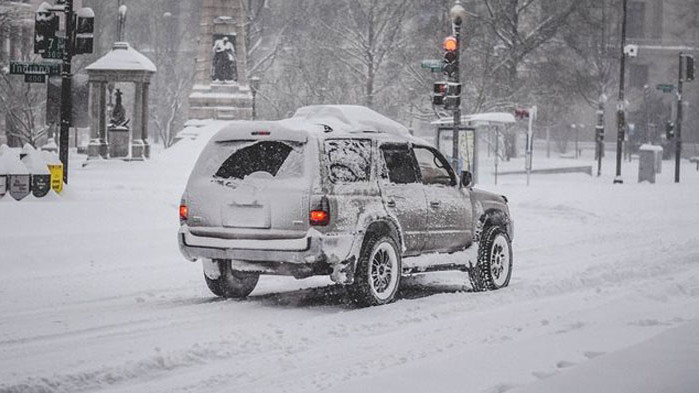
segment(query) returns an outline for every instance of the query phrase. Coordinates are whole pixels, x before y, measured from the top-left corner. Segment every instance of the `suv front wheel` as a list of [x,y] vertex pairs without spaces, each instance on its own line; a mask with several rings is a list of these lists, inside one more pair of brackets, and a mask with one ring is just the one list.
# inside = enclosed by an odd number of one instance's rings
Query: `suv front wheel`
[[402,271],[401,257],[395,240],[388,236],[376,234],[369,234],[363,245],[358,263],[353,290],[355,299],[360,305],[373,306],[387,304],[394,300],[399,287]]
[[205,279],[208,287],[212,293],[220,297],[231,298],[243,298],[249,295],[254,289],[259,279],[259,273],[242,272],[232,270],[230,260],[214,260],[218,267],[220,273],[218,278],[210,278],[205,274]]
[[485,290],[495,290],[505,287],[509,284],[512,272],[513,255],[512,250],[512,242],[504,228],[497,226],[492,226],[485,229],[483,233],[478,255],[480,278],[481,282]]

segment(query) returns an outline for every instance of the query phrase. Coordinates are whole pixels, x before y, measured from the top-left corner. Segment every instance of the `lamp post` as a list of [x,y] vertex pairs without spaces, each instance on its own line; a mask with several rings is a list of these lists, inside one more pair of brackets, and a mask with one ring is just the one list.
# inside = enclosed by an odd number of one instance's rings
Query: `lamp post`
[[256,97],[257,93],[259,90],[261,80],[258,76],[254,76],[250,78],[249,82],[252,95],[252,120],[256,120]]
[[602,159],[604,155],[604,114],[605,104],[607,101],[607,97],[603,92],[598,99],[597,121],[595,138],[597,147],[596,148],[596,157],[598,162],[597,175],[599,178],[601,175]]
[[626,39],[627,11],[628,0],[623,0],[622,21],[622,27],[620,69],[619,94],[617,108],[617,141],[616,164],[616,175],[613,184],[623,184],[623,180],[621,176],[622,144],[624,140],[625,114],[624,96],[625,76],[625,63],[626,55],[625,51]]

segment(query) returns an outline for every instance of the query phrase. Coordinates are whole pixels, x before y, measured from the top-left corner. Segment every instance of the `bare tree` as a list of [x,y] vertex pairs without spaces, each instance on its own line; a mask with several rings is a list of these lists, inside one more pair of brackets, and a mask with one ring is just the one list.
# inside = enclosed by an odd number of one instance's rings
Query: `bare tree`
[[37,146],[46,136],[48,129],[43,123],[44,113],[46,102],[46,89],[44,85],[28,84],[20,77],[8,75],[9,60],[24,61],[34,60],[30,54],[32,36],[27,35],[26,20],[28,11],[26,5],[4,1],[0,1],[0,37],[4,37],[10,40],[12,49],[10,55],[18,58],[0,58],[0,116],[4,117],[5,127],[5,135],[9,143],[20,146],[27,143]]
[[0,72],[0,113],[5,113],[6,133],[7,141],[16,146],[21,146],[28,143],[36,147],[47,135],[49,128],[43,124],[43,113],[46,103],[46,90],[44,86],[39,87],[31,84],[27,84],[22,80],[17,80],[15,76],[11,76]]
[[363,86],[363,104],[369,107],[374,107],[376,94],[396,83],[394,75],[403,69],[397,63],[392,67],[387,67],[389,60],[401,48],[408,39],[405,33],[408,14],[414,4],[411,0],[343,0],[332,4],[336,9],[336,19],[329,20],[323,17],[317,19],[324,34],[316,39],[316,43],[330,53],[335,53],[334,58],[342,64],[352,78]]

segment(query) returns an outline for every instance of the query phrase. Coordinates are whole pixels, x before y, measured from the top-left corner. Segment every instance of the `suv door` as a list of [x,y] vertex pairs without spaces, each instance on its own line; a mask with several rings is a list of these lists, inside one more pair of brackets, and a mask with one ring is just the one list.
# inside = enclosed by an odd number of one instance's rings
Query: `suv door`
[[382,199],[386,210],[395,216],[400,223],[405,245],[405,256],[420,254],[427,240],[427,206],[424,191],[419,179],[419,173],[415,159],[411,150],[407,144],[383,144],[380,148],[382,159],[384,166],[380,171],[382,175],[380,180]]
[[470,245],[472,241],[472,211],[469,190],[460,188],[455,174],[444,157],[436,149],[422,146],[414,146],[413,150],[419,167],[427,203],[428,216],[427,220],[428,236],[424,251],[441,252],[451,252],[463,249]]

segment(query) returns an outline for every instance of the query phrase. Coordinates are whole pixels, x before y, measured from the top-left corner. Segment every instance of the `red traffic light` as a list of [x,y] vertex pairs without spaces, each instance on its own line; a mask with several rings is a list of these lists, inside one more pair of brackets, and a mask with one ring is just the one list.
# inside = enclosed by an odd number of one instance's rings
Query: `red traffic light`
[[446,37],[443,43],[443,47],[445,51],[452,52],[456,51],[458,48],[458,42],[457,38],[453,36]]

